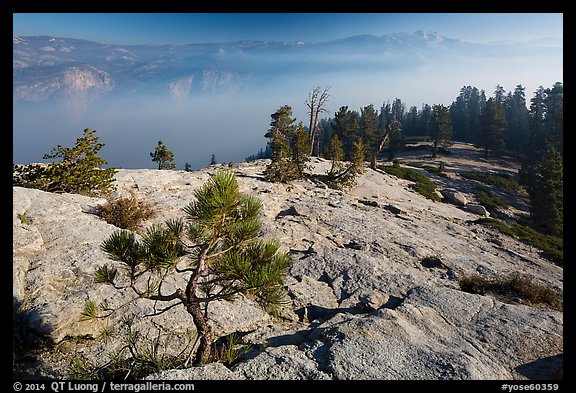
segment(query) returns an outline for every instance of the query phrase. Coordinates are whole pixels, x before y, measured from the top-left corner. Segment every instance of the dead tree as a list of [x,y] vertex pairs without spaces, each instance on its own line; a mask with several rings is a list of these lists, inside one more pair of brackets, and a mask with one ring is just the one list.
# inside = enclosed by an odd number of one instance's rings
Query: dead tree
[[331,87],[326,87],[322,90],[318,85],[313,91],[309,93],[308,98],[305,102],[309,109],[310,122],[309,123],[309,136],[310,156],[314,155],[313,154],[315,138],[316,138],[317,128],[320,114],[327,111],[325,105],[329,97],[328,91]]
[[378,154],[380,153],[389,137],[390,133],[389,132],[385,132],[382,137],[380,141],[372,151],[370,166],[371,169],[376,169],[376,163]]

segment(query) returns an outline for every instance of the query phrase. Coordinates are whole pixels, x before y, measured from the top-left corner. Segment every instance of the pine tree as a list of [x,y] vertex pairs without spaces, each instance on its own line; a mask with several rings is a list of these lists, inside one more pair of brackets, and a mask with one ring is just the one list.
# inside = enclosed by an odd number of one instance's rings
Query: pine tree
[[175,169],[177,165],[173,162],[174,158],[174,154],[164,145],[162,141],[158,141],[157,145],[154,152],[150,154],[153,162],[158,162],[158,170],[164,170]]
[[421,110],[418,115],[418,126],[419,130],[423,131],[428,129],[431,116],[432,110],[431,106],[428,104],[423,104]]
[[373,105],[369,105],[362,108],[360,114],[360,122],[359,126],[360,135],[367,149],[365,153],[365,158],[370,159],[372,151],[377,145],[379,141],[378,138],[378,114]]
[[97,155],[105,144],[98,142],[99,138],[94,135],[96,131],[86,128],[83,132],[83,136],[77,139],[74,147],[69,148],[59,145],[43,156],[44,160],[53,159],[59,159],[59,161],[50,163],[46,166],[32,165],[15,167],[13,176],[15,185],[39,189],[50,192],[60,192],[75,193],[99,196],[107,194],[115,189],[113,182],[116,169],[112,168],[105,169],[100,168],[108,162]]
[[556,83],[552,89],[545,89],[541,86],[535,91],[532,99],[528,116],[530,129],[527,153],[520,171],[520,180],[527,188],[531,202],[531,212],[534,222],[550,234],[561,235],[563,231],[563,150],[563,127],[562,123],[563,113],[562,83]]
[[[164,226],[156,225],[149,227],[141,240],[137,240],[133,232],[125,230],[115,232],[101,244],[101,248],[110,259],[119,263],[119,267],[104,265],[96,270],[95,279],[98,283],[110,285],[119,290],[128,290],[134,293],[133,301],[145,299],[155,302],[171,302],[160,312],[167,312],[175,306],[181,304],[191,316],[199,337],[199,346],[195,353],[195,363],[200,364],[211,361],[213,357],[214,334],[208,320],[210,302],[221,300],[232,301],[238,293],[251,297],[265,309],[273,314],[278,314],[284,295],[282,280],[291,264],[290,253],[281,251],[278,241],[262,241],[258,236],[261,226],[259,215],[262,206],[259,200],[251,196],[240,193],[235,174],[231,172],[219,172],[193,193],[195,200],[184,208],[186,221],[180,219],[167,221]],[[91,319],[109,317],[116,309],[98,310],[93,302],[88,302],[83,313]],[[162,283],[175,274],[182,279],[182,287],[175,281],[176,288],[169,293],[162,293]],[[124,270],[124,274],[118,274],[120,269]]]
[[297,127],[292,139],[291,144],[291,161],[297,170],[298,178],[304,178],[305,172],[308,168],[307,164],[310,159],[310,152],[309,139],[308,134],[302,124],[301,122]]
[[418,120],[418,110],[416,106],[411,106],[403,119],[402,123],[402,127],[404,131],[405,135],[417,135],[418,131],[420,131],[418,125],[419,127]]
[[529,135],[528,112],[524,90],[526,89],[521,85],[517,85],[513,93],[509,93],[504,105],[507,127],[506,136],[507,134],[506,144],[507,148],[517,151],[525,151],[527,147],[527,142]]
[[529,182],[528,190],[531,202],[531,215],[535,223],[543,228],[549,234],[561,236],[563,233],[563,160],[561,154],[553,146],[549,146],[545,151],[541,160],[534,165],[530,183]]
[[292,159],[291,148],[292,140],[295,133],[294,119],[292,117],[292,110],[290,106],[285,105],[271,115],[272,119],[269,130],[265,135],[269,140],[268,144],[271,150],[271,162],[266,168],[264,172],[265,177],[270,181],[275,182],[287,183],[299,177],[298,167],[294,163]]
[[450,117],[449,108],[442,105],[434,105],[432,109],[432,115],[430,121],[429,129],[433,142],[433,158],[437,158],[437,151],[438,145],[444,145],[449,143],[452,135],[452,128],[450,122]]
[[477,133],[477,123],[479,119],[479,115],[485,106],[486,102],[485,92],[474,87],[470,86],[465,86],[461,88],[459,95],[450,107],[451,121],[453,127],[454,139],[465,142],[476,142],[475,137]]
[[488,150],[498,154],[502,151],[505,145],[505,139],[506,121],[503,109],[492,97],[486,102],[486,106],[479,116],[477,130],[478,128],[478,145],[483,146],[485,153],[485,158],[488,158]]
[[401,122],[394,117],[393,120],[389,123],[388,128],[389,141],[388,152],[388,159],[390,160],[394,159],[396,151],[402,149],[405,145]]
[[499,105],[503,105],[505,101],[506,97],[506,93],[505,89],[502,86],[498,84],[495,89],[494,94],[494,101]]
[[547,135],[547,139],[551,145],[555,147],[563,155],[563,86],[561,82],[556,82],[551,89],[546,89],[546,98],[545,102],[546,106],[546,110],[545,131]]
[[345,158],[349,158],[353,152],[354,146],[354,142],[359,136],[359,122],[360,118],[357,112],[349,110],[347,106],[342,106],[335,114],[332,126],[334,133],[341,140],[345,154]]
[[342,161],[344,160],[344,152],[342,143],[338,137],[339,136],[333,136],[324,154],[325,158],[329,159],[331,161],[331,165],[330,169],[328,173],[328,177],[332,178],[344,168]]
[[364,172],[364,162],[365,146],[361,139],[358,139],[354,144],[354,149],[351,155],[349,162],[345,164],[339,162],[343,154],[342,146],[337,136],[335,136],[331,142],[329,154],[331,155],[332,163],[331,169],[329,171],[323,178],[329,187],[340,190],[344,190],[349,189],[355,186],[357,177]]

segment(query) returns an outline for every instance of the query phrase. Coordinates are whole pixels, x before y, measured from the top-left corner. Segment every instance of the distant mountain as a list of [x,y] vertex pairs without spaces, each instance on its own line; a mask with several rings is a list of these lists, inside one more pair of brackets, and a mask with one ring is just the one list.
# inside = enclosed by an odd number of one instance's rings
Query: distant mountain
[[392,67],[417,67],[454,56],[496,56],[502,53],[528,52],[536,47],[540,51],[550,48],[554,50],[561,49],[561,41],[550,39],[521,43],[502,42],[491,44],[474,44],[446,37],[434,32],[418,31],[414,33],[397,33],[380,36],[362,35],[318,43],[290,42],[247,41],[182,45],[112,45],[77,39],[40,36],[13,36],[13,99],[17,101],[41,101],[49,99],[89,101],[112,94],[126,95],[144,93],[167,95],[177,100],[195,94],[227,95],[277,76],[296,73],[336,72],[351,66],[359,70],[380,69]]

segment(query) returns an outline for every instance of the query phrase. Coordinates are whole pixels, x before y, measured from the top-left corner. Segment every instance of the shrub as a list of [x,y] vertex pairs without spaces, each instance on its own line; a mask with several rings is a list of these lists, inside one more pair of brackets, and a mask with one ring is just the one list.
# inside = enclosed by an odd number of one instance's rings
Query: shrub
[[97,214],[101,217],[108,223],[123,229],[135,230],[140,225],[142,221],[152,217],[154,213],[152,206],[148,203],[139,199],[132,191],[128,196],[124,196],[113,198],[108,198],[106,203],[96,206]]
[[469,293],[476,294],[484,295],[486,293],[487,283],[486,279],[478,274],[474,274],[472,275],[464,275],[460,276],[459,280],[459,285],[462,290]]
[[343,150],[340,140],[336,137],[334,137],[328,150],[331,158],[331,167],[327,174],[316,176],[332,189],[345,190],[352,188],[356,185],[356,180],[358,176],[364,172],[364,146],[361,140],[354,142],[354,149],[349,162],[345,163],[341,161],[343,158]]
[[18,214],[18,217],[21,223],[27,225],[31,224],[31,219],[25,214],[27,213],[21,213],[23,214]]
[[439,202],[441,199],[436,192],[436,185],[429,177],[411,168],[407,168],[393,165],[394,166],[389,166],[383,165],[378,168],[390,174],[416,183],[410,186],[416,191],[427,198]]
[[505,234],[516,238],[523,243],[533,246],[543,251],[543,256],[559,266],[563,266],[563,238],[558,236],[553,236],[542,233],[532,227],[518,223],[508,224],[500,220],[489,218],[481,218],[473,222],[498,230]]
[[505,174],[496,174],[481,172],[461,172],[460,175],[465,178],[477,181],[503,189],[508,190],[516,190],[520,189],[520,185],[511,175]]
[[[185,367],[188,360],[184,353],[192,347],[195,336],[188,331],[183,335],[171,332],[162,334],[160,328],[153,337],[134,327],[135,316],[124,316],[117,327],[117,331],[109,327],[106,335],[120,336],[120,346],[107,353],[108,361],[103,366],[87,361],[85,357],[79,356],[72,359],[67,369],[66,379],[85,379],[100,380],[104,379],[121,380],[139,380],[151,374],[165,370]],[[177,341],[183,347],[178,354],[169,354],[168,346]]]
[[498,277],[489,278],[481,276],[477,274],[469,275],[462,275],[459,279],[460,288],[465,292],[484,295],[485,294],[491,294],[503,302],[512,303],[519,299],[529,302],[532,305],[544,305],[552,309],[562,311],[563,307],[563,297],[560,291],[548,285],[535,283],[531,276],[514,273],[508,276],[500,278]]
[[495,210],[499,208],[505,208],[509,206],[498,198],[481,188],[478,187],[473,190],[473,192],[477,199],[479,204],[483,205],[486,209],[491,210]]
[[114,190],[114,176],[116,172],[115,168],[102,169],[101,166],[106,164],[105,160],[98,156],[98,152],[105,145],[97,142],[99,138],[94,135],[96,131],[85,128],[83,137],[77,139],[74,148],[67,148],[60,145],[52,149],[52,153],[44,155],[43,159],[60,159],[60,161],[51,163],[47,165],[14,165],[13,170],[13,183],[19,186],[39,189],[50,192],[63,192],[90,195],[105,195]]

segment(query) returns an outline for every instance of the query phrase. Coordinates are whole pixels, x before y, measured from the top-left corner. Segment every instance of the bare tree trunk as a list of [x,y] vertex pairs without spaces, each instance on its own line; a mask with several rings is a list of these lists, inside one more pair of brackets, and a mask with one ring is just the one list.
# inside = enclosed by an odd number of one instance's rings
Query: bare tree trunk
[[198,264],[192,273],[186,288],[185,297],[185,304],[187,312],[192,316],[200,341],[199,347],[196,352],[195,359],[196,364],[199,364],[210,359],[211,355],[213,336],[212,331],[200,306],[200,300],[195,296],[199,278],[205,270],[209,246],[206,246],[201,252],[198,258]]
[[209,360],[211,356],[213,336],[211,328],[206,319],[201,309],[199,301],[194,300],[187,304],[186,308],[189,314],[192,316],[200,341],[199,347],[195,355],[195,363],[198,365]]
[[310,156],[314,155],[313,154],[317,128],[320,113],[326,112],[325,105],[329,97],[328,91],[330,87],[326,87],[322,92],[320,87],[316,87],[313,91],[309,93],[308,99],[306,100],[306,104],[309,109],[310,118],[309,127],[309,134]]
[[378,154],[380,153],[389,136],[389,132],[386,132],[383,136],[380,142],[372,152],[372,155],[370,164],[370,168],[372,169],[376,169],[376,163]]

